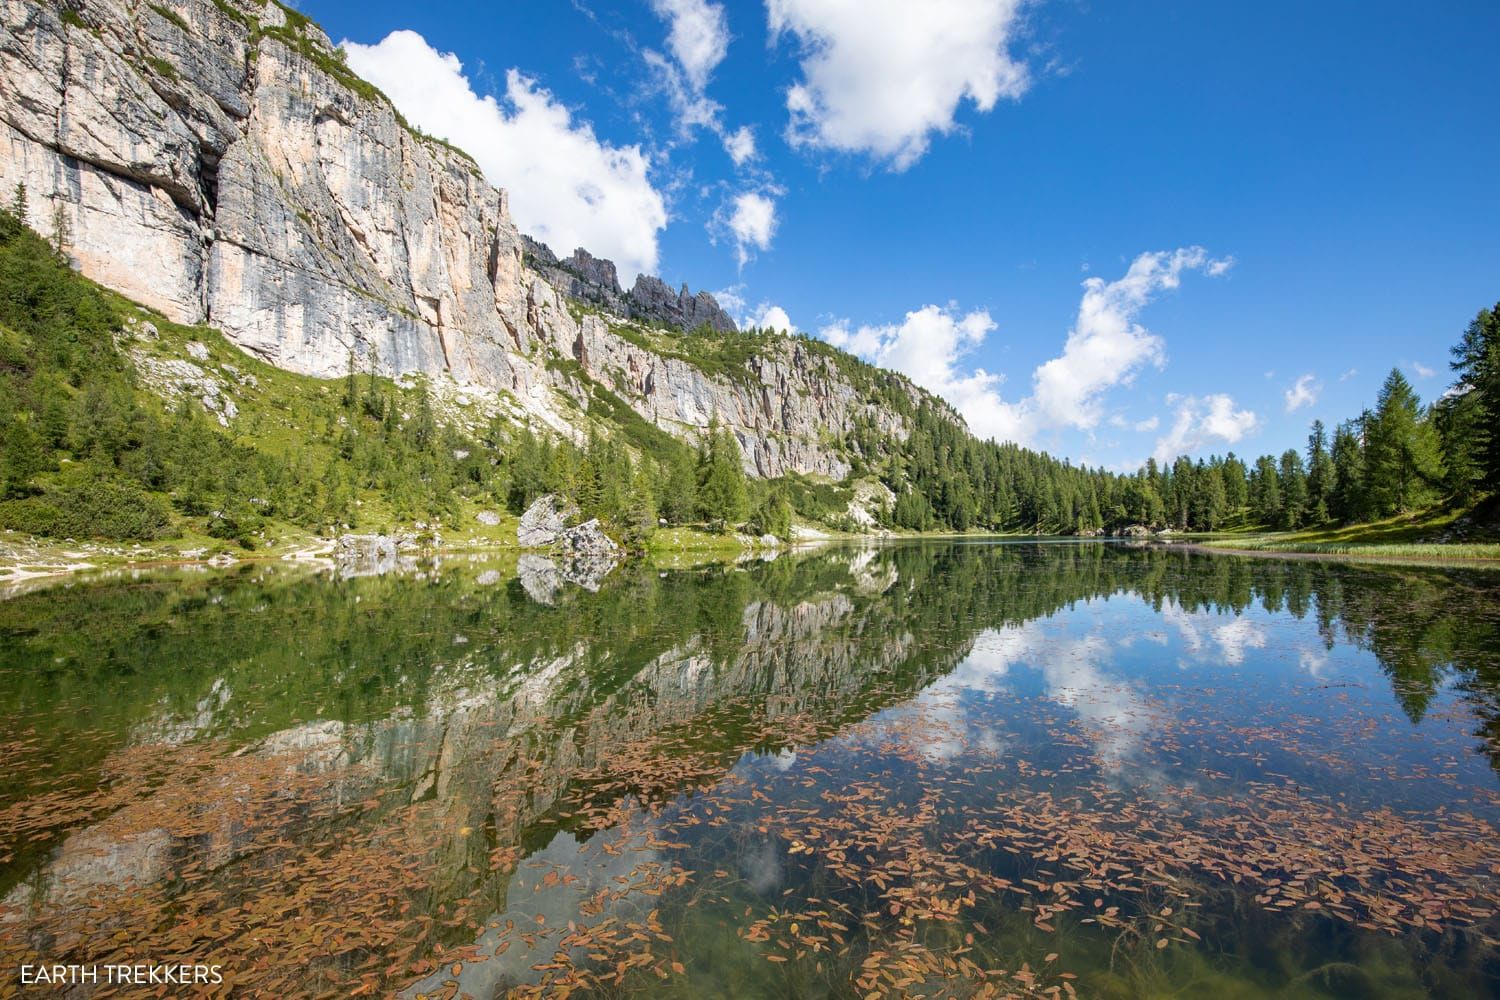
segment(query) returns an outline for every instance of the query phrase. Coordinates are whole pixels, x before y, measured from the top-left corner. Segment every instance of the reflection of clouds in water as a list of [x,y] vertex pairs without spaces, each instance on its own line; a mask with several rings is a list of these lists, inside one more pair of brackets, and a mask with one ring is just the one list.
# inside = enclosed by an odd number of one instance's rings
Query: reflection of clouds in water
[[1321,679],[1327,675],[1327,668],[1329,657],[1325,651],[1305,648],[1299,654],[1299,666],[1312,677]]
[[1194,617],[1183,609],[1176,601],[1168,600],[1162,605],[1161,616],[1164,622],[1177,630],[1183,648],[1188,654],[1196,655],[1202,652],[1203,640]]
[[742,852],[739,858],[740,872],[752,889],[762,896],[766,896],[781,888],[785,875],[780,852],[776,843],[770,840],[764,840]]
[[995,724],[982,710],[975,712],[971,700],[976,695],[987,698],[999,693],[1010,667],[1030,655],[1037,647],[1039,632],[1029,626],[1008,626],[999,630],[987,629],[976,636],[968,656],[943,678],[923,690],[912,703],[944,728],[941,735],[926,741],[918,749],[928,759],[941,762],[953,759],[967,751],[977,749],[996,754],[1007,745],[998,735]]
[[1162,646],[1168,645],[1169,639],[1166,632],[1158,629],[1124,636],[1115,640],[1116,649],[1130,649],[1139,640]]
[[1226,665],[1238,665],[1244,662],[1247,649],[1265,648],[1268,641],[1266,627],[1242,616],[1237,616],[1227,623],[1219,624],[1222,614],[1210,612],[1188,612],[1176,601],[1166,601],[1162,607],[1161,616],[1166,623],[1177,630],[1184,651],[1195,659],[1205,659],[1207,644],[1203,634],[1205,630],[1219,650],[1220,661]]
[[926,743],[921,751],[931,759],[948,760],[971,748],[997,753],[1006,745],[997,732],[997,722],[972,703],[974,694],[987,698],[999,693],[1013,666],[1029,666],[1040,671],[1049,699],[1071,710],[1090,729],[1097,753],[1106,768],[1116,769],[1137,749],[1152,720],[1152,713],[1135,685],[1107,673],[1104,667],[1114,654],[1110,642],[1098,634],[1081,637],[1048,636],[1039,622],[980,632],[969,656],[942,680],[926,689],[915,702],[952,729],[950,734]]
[[[459,977],[459,993],[477,997],[499,996],[514,986],[536,982],[541,974],[531,966],[551,959],[558,949],[558,939],[568,933],[568,921],[596,923],[612,916],[622,921],[643,920],[658,898],[642,892],[613,896],[647,884],[636,868],[661,860],[659,852],[644,847],[652,835],[649,827],[626,837],[614,829],[596,832],[581,844],[567,831],[558,832],[547,846],[519,864],[505,893],[505,909],[491,917],[476,943],[479,954],[492,957],[464,963]],[[446,965],[401,994],[405,999],[442,989],[442,982],[454,978]],[[603,910],[585,918],[580,904],[591,899],[602,904]],[[537,933],[536,945],[528,946],[519,934],[523,930]],[[576,948],[574,960],[585,962],[585,948]],[[511,944],[503,954],[493,954],[503,940]],[[506,935],[505,922],[514,920],[517,930]],[[548,883],[549,872],[560,876]],[[572,876],[572,882],[561,881],[561,876]],[[607,842],[615,853],[602,849]]]
[[1091,635],[1083,638],[1066,640],[1041,666],[1049,697],[1060,705],[1070,708],[1091,731],[1097,754],[1106,770],[1116,770],[1137,750],[1148,727],[1153,723],[1151,711],[1135,685],[1106,673],[1102,666],[1112,658],[1111,644],[1100,635]]
[[1232,622],[1214,629],[1213,634],[1215,641],[1221,648],[1224,662],[1231,665],[1237,665],[1244,662],[1246,648],[1264,648],[1267,644],[1267,634],[1265,628],[1241,616]]

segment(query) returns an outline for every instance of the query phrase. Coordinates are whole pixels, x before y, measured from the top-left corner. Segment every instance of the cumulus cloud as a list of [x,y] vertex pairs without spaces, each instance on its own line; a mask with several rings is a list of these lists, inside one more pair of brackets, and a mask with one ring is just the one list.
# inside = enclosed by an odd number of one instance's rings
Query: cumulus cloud
[[747,316],[741,322],[741,328],[751,327],[776,330],[791,333],[798,333],[798,327],[793,323],[788,314],[781,306],[766,302],[762,302]]
[[[1040,433],[1071,427],[1090,431],[1103,420],[1103,398],[1110,388],[1131,384],[1143,366],[1165,364],[1164,342],[1136,321],[1138,315],[1160,292],[1177,288],[1185,271],[1224,272],[1229,258],[1212,259],[1202,247],[1190,247],[1167,252],[1144,252],[1134,260],[1124,276],[1109,283],[1098,277],[1086,278],[1078,315],[1059,355],[1034,369],[1032,394],[1011,403],[1003,400],[998,389],[1004,377],[979,369],[964,373],[961,358],[979,345],[996,326],[987,311],[979,310],[960,318],[954,309],[930,305],[909,314],[900,326],[864,326],[851,330],[845,321],[821,330],[824,339],[882,365],[898,369],[954,405],[979,435],[1031,445]],[[1142,431],[1154,429],[1156,417],[1136,425]]]
[[788,90],[785,102],[791,118],[785,135],[792,145],[870,155],[899,171],[909,167],[924,155],[934,134],[947,134],[958,128],[954,115],[966,99],[981,112],[989,112],[1001,97],[1020,98],[1030,81],[1026,65],[1010,56],[1023,0],[948,0],[916,4],[905,0],[767,0],[770,37],[794,36],[799,48],[802,79]]
[[988,311],[980,309],[961,315],[955,306],[928,305],[906,314],[902,324],[850,327],[846,320],[824,327],[819,334],[834,345],[910,376],[914,382],[941,396],[956,407],[977,434],[1004,440],[1013,439],[1021,432],[1022,415],[1014,405],[1004,402],[997,391],[1003,377],[980,369],[965,373],[961,364],[963,357],[979,345],[996,326]]
[[1292,386],[1284,392],[1286,413],[1292,413],[1302,408],[1314,405],[1320,396],[1323,386],[1312,374],[1304,374],[1298,378]]
[[664,199],[650,179],[648,159],[638,146],[614,146],[597,138],[588,122],[575,121],[569,110],[516,68],[507,72],[504,99],[477,96],[456,54],[437,52],[418,32],[395,31],[373,46],[343,41],[351,69],[383,90],[411,123],[472,153],[490,181],[510,191],[512,213],[519,227],[564,253],[578,246],[615,261],[623,278],[655,271],[658,260],[657,234],[668,222]]
[[741,266],[748,262],[755,250],[764,251],[769,249],[777,224],[776,201],[768,195],[758,192],[745,192],[736,196],[729,205],[724,224],[731,236],[735,245],[737,258]]
[[1138,422],[1134,424],[1134,431],[1143,433],[1154,431],[1159,427],[1160,421],[1158,416],[1153,415],[1152,417]]
[[1158,463],[1165,464],[1179,455],[1191,453],[1215,440],[1230,444],[1238,441],[1258,427],[1260,418],[1249,409],[1237,409],[1233,399],[1228,394],[1212,394],[1201,398],[1192,396],[1175,398],[1176,408],[1173,425],[1169,432],[1157,440],[1152,456]]
[[1436,375],[1435,370],[1417,361],[1410,361],[1409,366],[1412,371],[1418,378],[1425,379],[1429,379]]
[[1212,259],[1201,246],[1139,254],[1123,277],[1109,283],[1098,277],[1088,278],[1076,321],[1068,336],[1062,355],[1040,366],[1034,373],[1034,397],[1037,414],[1043,424],[1091,429],[1100,421],[1100,403],[1103,393],[1113,386],[1130,383],[1145,364],[1164,365],[1165,359],[1164,341],[1136,322],[1136,315],[1162,291],[1179,288],[1183,272],[1200,270],[1223,275],[1230,259]]

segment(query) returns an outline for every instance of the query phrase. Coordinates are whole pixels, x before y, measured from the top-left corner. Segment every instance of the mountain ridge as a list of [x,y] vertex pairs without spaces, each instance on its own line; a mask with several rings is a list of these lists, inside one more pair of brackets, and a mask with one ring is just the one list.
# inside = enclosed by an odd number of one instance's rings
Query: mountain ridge
[[[592,266],[596,296],[575,279],[571,300],[552,252],[522,237],[510,217],[506,193],[489,185],[467,154],[413,130],[377,90],[350,73],[322,30],[294,10],[254,0],[36,4],[5,0],[0,42],[0,187],[26,186],[34,227],[53,227],[80,272],[181,324],[214,326],[240,349],[290,371],[333,379],[352,367],[389,376],[418,373],[503,397],[522,422],[583,440],[590,395],[578,372],[618,391],[636,413],[677,437],[696,443],[716,424],[735,434],[747,473],[764,479],[799,473],[843,480],[852,464],[841,442],[857,418],[877,420],[885,433],[903,436],[901,417],[873,412],[825,351],[816,358],[794,341],[765,341],[753,356],[757,386],[736,372],[705,372],[682,356],[651,351],[631,321],[733,332],[735,325],[709,293],[673,292],[656,278],[642,277],[628,294],[620,291],[611,265],[586,255],[573,260]],[[900,376],[889,376],[917,403],[928,395]]]

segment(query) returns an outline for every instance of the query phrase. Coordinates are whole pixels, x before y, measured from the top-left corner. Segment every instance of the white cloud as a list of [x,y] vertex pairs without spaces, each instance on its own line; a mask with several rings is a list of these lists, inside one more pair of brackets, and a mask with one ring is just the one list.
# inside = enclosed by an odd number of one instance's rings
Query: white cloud
[[507,71],[504,101],[476,95],[456,54],[435,51],[419,33],[405,30],[391,33],[375,46],[343,42],[351,69],[386,92],[407,118],[425,131],[453,142],[474,156],[490,181],[510,191],[512,213],[519,227],[564,253],[582,245],[596,255],[614,260],[627,286],[635,273],[655,271],[658,260],[657,234],[669,220],[663,198],[650,179],[647,158],[637,145],[617,147],[597,138],[588,122],[575,122],[569,110],[517,69]]
[[1436,371],[1420,362],[1412,361],[1409,366],[1415,375],[1422,379],[1429,379],[1436,375]]
[[740,323],[741,328],[754,327],[796,333],[799,329],[791,320],[787,312],[781,307],[772,303],[762,302],[748,315],[743,318]]
[[[1032,395],[1012,403],[1001,398],[998,388],[1004,377],[978,369],[964,374],[959,364],[961,357],[979,345],[996,326],[987,311],[975,311],[960,319],[953,309],[930,305],[909,314],[900,326],[862,327],[851,331],[845,321],[822,329],[824,339],[876,363],[905,372],[921,385],[947,398],[979,435],[1031,445],[1040,432],[1071,427],[1092,431],[1103,418],[1103,395],[1114,386],[1129,385],[1145,364],[1165,364],[1164,342],[1135,321],[1138,313],[1162,291],[1178,288],[1184,271],[1209,271],[1229,260],[1210,258],[1202,247],[1191,247],[1168,252],[1143,253],[1134,260],[1124,277],[1110,283],[1098,277],[1086,278],[1079,312],[1060,355],[1034,369]],[[1156,426],[1148,419],[1136,428],[1145,431]]]
[[704,90],[714,70],[726,55],[730,38],[724,6],[702,0],[651,0],[652,9],[669,24],[668,47],[694,89],[700,92]]
[[1339,381],[1344,382],[1358,375],[1358,368],[1351,368],[1343,372],[1339,377]]
[[1234,400],[1228,394],[1213,394],[1205,397],[1173,397],[1177,407],[1173,425],[1170,431],[1156,442],[1153,456],[1159,464],[1165,464],[1179,455],[1192,453],[1212,439],[1234,444],[1259,426],[1259,417],[1251,410],[1236,410]]
[[1138,422],[1134,426],[1134,430],[1142,433],[1154,431],[1159,428],[1160,422],[1159,416],[1154,416]]
[[961,358],[983,342],[996,325],[987,310],[975,310],[960,316],[954,306],[928,305],[907,314],[901,325],[863,326],[851,331],[845,320],[823,328],[819,334],[834,345],[901,372],[955,406],[978,435],[1004,440],[1015,439],[1021,432],[1022,415],[1014,405],[1003,402],[997,389],[1003,377],[980,369],[967,373],[960,371]]
[[726,132],[722,137],[724,148],[736,166],[741,166],[757,157],[757,147],[753,128],[749,126],[743,126],[731,132]]
[[955,113],[966,98],[982,113],[992,109],[1000,97],[1019,98],[1029,86],[1027,67],[1007,52],[1015,34],[1022,0],[945,0],[919,4],[903,0],[767,0],[771,39],[790,33],[799,41],[802,80],[787,91],[786,103],[790,116],[786,139],[794,145],[844,152],[867,153],[901,171],[923,156],[934,133],[946,134],[956,130]]
[[732,315],[737,314],[743,315],[748,302],[744,297],[745,285],[741,283],[716,291],[712,293],[723,309]]
[[649,49],[642,53],[646,63],[654,72],[676,116],[678,126],[685,137],[697,128],[704,128],[716,135],[735,166],[741,167],[757,158],[757,147],[754,130],[749,125],[730,130],[723,122],[724,107],[705,94],[714,71],[726,56],[731,38],[723,5],[702,0],[651,0],[652,9],[669,25],[667,44],[671,59]]
[[744,192],[735,197],[725,223],[735,243],[737,258],[742,267],[750,258],[753,250],[768,251],[777,225],[776,201],[766,194],[755,192]]
[[1201,246],[1168,252],[1143,253],[1134,260],[1124,277],[1109,283],[1098,277],[1087,278],[1074,329],[1069,333],[1062,355],[1038,367],[1034,374],[1034,396],[1038,419],[1045,425],[1091,429],[1099,423],[1101,394],[1115,385],[1130,383],[1145,364],[1165,365],[1164,342],[1135,321],[1135,317],[1160,291],[1178,288],[1184,271],[1201,270],[1222,274],[1228,259],[1212,260]]
[[1323,389],[1322,383],[1317,381],[1312,374],[1304,374],[1297,379],[1293,386],[1284,392],[1286,413],[1292,413],[1302,408],[1314,405],[1317,401]]

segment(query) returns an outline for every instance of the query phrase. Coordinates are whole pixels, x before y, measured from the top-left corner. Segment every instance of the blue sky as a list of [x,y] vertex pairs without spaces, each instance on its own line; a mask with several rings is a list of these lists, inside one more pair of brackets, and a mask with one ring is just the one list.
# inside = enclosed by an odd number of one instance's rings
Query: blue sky
[[620,262],[624,281],[638,267],[723,294],[737,317],[790,323],[906,373],[956,402],[979,433],[1020,441],[1086,463],[1128,468],[1152,455],[1277,451],[1302,443],[1311,418],[1333,423],[1369,404],[1389,367],[1401,364],[1426,400],[1447,387],[1447,350],[1477,309],[1500,299],[1500,77],[1492,67],[1500,4],[1250,4],[856,0],[645,0],[475,4],[307,1],[302,5],[412,120],[472,151],[495,183],[510,190],[513,215],[564,254],[579,242]]

